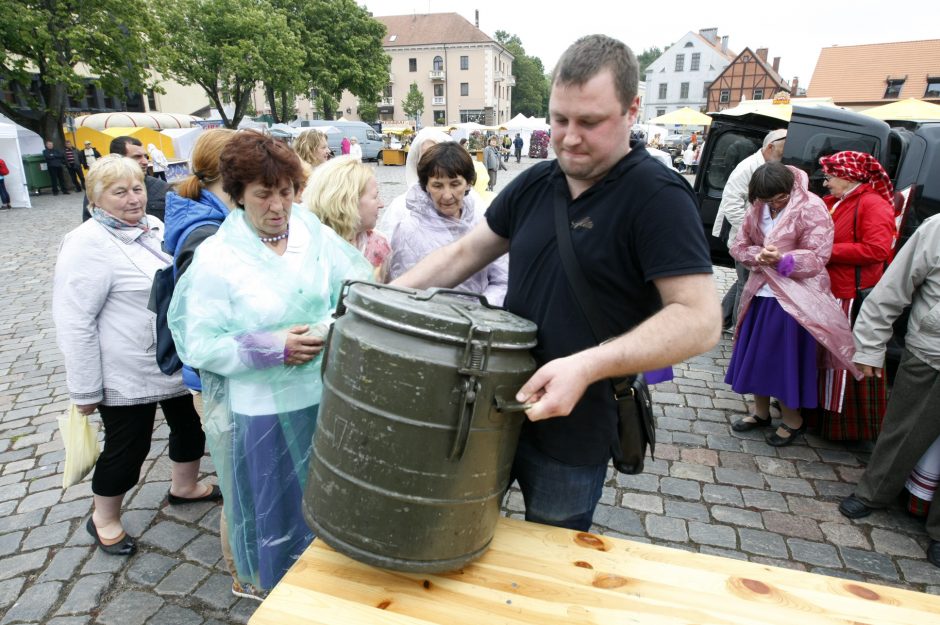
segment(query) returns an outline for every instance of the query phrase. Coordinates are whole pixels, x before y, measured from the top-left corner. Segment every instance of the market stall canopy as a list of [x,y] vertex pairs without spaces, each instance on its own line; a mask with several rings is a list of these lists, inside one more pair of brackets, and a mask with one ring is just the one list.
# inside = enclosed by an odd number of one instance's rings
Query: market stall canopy
[[76,127],[86,127],[97,130],[115,127],[143,127],[158,130],[169,128],[187,128],[193,126],[192,122],[200,118],[190,115],[153,112],[148,113],[128,112],[118,112],[116,113],[100,113],[76,117],[75,122]]
[[[107,135],[112,139],[122,136],[126,136],[133,137],[139,140],[145,149],[151,142],[162,151],[167,158],[175,158],[175,152],[172,139],[156,130],[146,127],[113,127],[102,130],[102,134]],[[102,154],[108,153],[99,148]],[[107,152],[110,152],[110,140]]]
[[766,100],[747,100],[732,108],[722,110],[716,114],[725,115],[742,116],[752,114],[767,116],[789,122],[792,115],[792,105],[809,106],[837,107],[830,96],[824,98],[795,98],[778,101]]
[[35,132],[27,128],[0,114],[0,123],[11,125],[15,127],[19,144],[19,148],[22,155],[39,154],[44,150],[44,142],[41,136]]
[[881,120],[914,121],[940,121],[940,105],[913,98],[906,99],[871,108],[861,111],[861,113]]
[[11,205],[17,207],[31,207],[28,187],[22,157],[21,147],[17,125],[12,123],[0,123],[0,157],[5,163],[10,172],[4,176],[4,184],[9,195]]
[[175,129],[166,129],[161,131],[161,134],[170,138],[174,147],[175,158],[188,160],[190,156],[195,143],[198,138],[204,131],[202,127],[196,126],[191,128]]
[[702,126],[706,126],[710,125],[712,121],[710,117],[704,114],[687,107],[682,108],[653,118],[647,121],[652,124],[667,125]]

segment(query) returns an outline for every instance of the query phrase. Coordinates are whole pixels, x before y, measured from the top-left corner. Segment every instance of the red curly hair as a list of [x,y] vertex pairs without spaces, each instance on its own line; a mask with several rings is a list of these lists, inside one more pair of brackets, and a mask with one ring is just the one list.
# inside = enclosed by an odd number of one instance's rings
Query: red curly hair
[[273,187],[288,179],[293,185],[295,194],[304,182],[304,177],[300,159],[292,149],[284,143],[270,136],[253,131],[240,131],[228,142],[219,157],[219,161],[223,190],[237,203],[241,199],[248,184],[256,182],[268,187]]

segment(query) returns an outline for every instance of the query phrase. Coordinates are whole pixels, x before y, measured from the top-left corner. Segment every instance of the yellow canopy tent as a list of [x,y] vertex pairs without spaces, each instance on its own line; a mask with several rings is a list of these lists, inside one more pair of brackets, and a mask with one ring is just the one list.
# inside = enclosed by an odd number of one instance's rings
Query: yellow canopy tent
[[712,120],[709,116],[687,107],[682,108],[650,119],[647,123],[663,125],[707,126],[711,124]]
[[102,155],[107,155],[110,151],[110,143],[114,137],[105,134],[101,131],[88,127],[77,127],[74,132],[66,132],[65,137],[73,141],[73,145],[79,150],[84,149],[84,141],[91,141],[93,147]]
[[[109,137],[108,142],[119,136],[128,136],[133,137],[139,140],[145,149],[151,143],[161,150],[167,158],[171,159],[175,157],[175,153],[171,138],[157,131],[150,128],[140,127],[116,127],[104,129],[101,133]],[[104,154],[109,150],[98,149]]]
[[930,103],[914,98],[910,98],[863,110],[860,113],[883,120],[912,121],[940,121],[940,105]]

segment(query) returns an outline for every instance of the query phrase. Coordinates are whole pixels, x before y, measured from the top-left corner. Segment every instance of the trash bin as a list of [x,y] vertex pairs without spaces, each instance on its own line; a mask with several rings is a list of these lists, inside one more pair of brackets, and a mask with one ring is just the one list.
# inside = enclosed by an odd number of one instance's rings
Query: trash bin
[[44,158],[41,154],[25,155],[23,161],[27,185],[30,193],[39,194],[42,188],[52,188],[51,180],[46,162]]

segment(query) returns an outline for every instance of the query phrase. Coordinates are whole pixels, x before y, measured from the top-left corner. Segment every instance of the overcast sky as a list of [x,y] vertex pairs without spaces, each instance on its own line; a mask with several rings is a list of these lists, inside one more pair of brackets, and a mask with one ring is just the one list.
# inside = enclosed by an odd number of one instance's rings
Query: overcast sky
[[[475,9],[480,11],[480,29],[491,36],[500,29],[519,36],[528,55],[539,57],[549,72],[567,46],[580,36],[600,32],[623,40],[637,53],[651,46],[664,47],[674,42],[687,32],[712,27],[719,28],[719,36],[729,35],[729,49],[736,53],[745,47],[769,47],[769,60],[781,56],[780,73],[787,82],[799,75],[801,87],[808,87],[820,51],[823,47],[940,38],[940,2],[936,0],[854,0],[850,2],[826,2],[799,0],[780,2],[709,0],[650,0],[641,3],[610,0],[552,0],[537,2],[509,0],[360,0],[375,16],[420,13],[457,12],[473,23]],[[775,14],[771,7],[780,8],[780,14]]]

